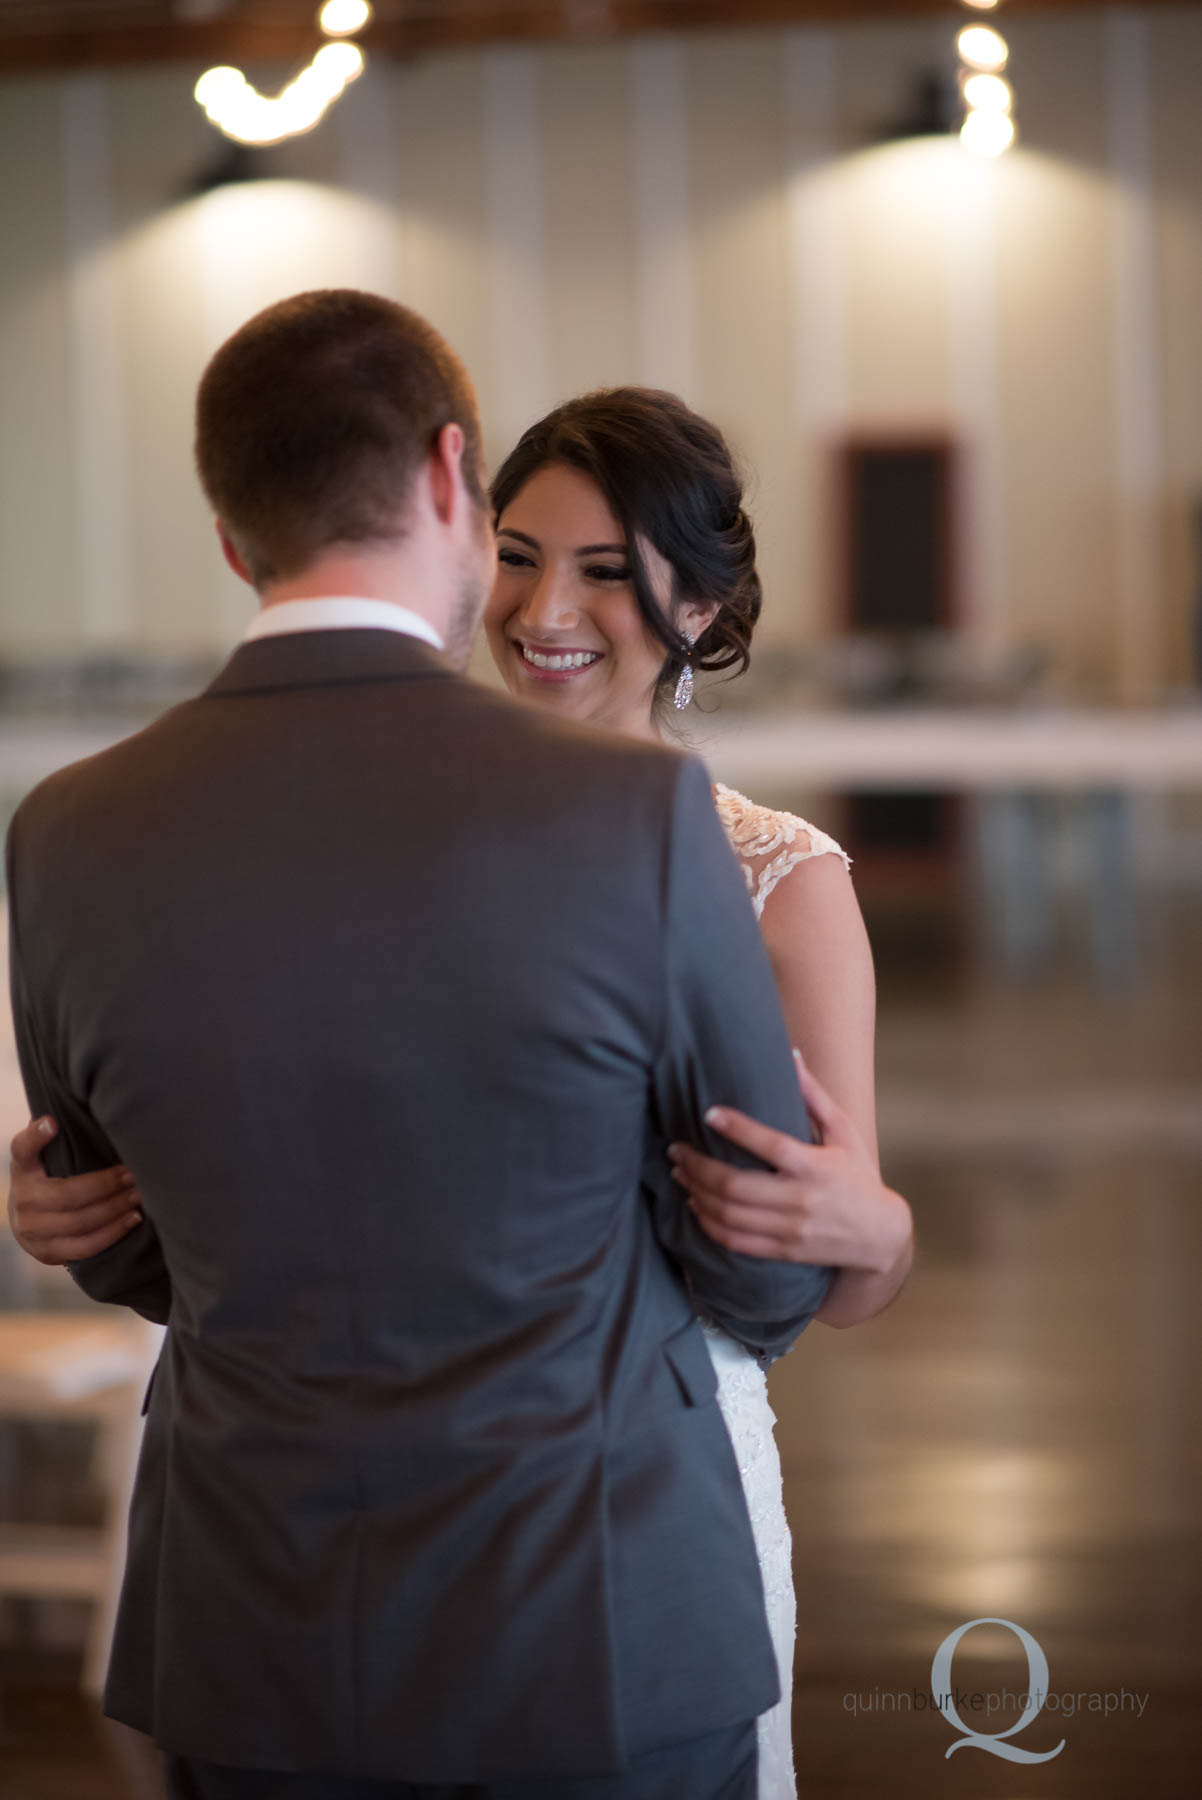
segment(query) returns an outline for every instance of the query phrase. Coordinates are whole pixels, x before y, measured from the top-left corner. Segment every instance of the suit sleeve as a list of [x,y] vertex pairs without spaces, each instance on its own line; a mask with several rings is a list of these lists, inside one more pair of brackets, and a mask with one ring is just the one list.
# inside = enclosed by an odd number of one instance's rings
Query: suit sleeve
[[703,1115],[712,1104],[725,1104],[805,1141],[812,1140],[772,971],[742,877],[714,809],[708,776],[700,764],[690,759],[681,765],[665,882],[667,988],[664,1041],[655,1072],[658,1142],[653,1143],[644,1171],[658,1239],[682,1269],[694,1304],[750,1349],[764,1366],[787,1351],[822,1303],[834,1271],[826,1267],[751,1257],[728,1251],[701,1231],[680,1187],[671,1178],[664,1152],[668,1141],[686,1141],[711,1156],[744,1167],[762,1166],[707,1127]]
[[[16,874],[17,819],[12,822],[5,847],[9,912],[9,958],[10,992],[18,1059],[32,1115],[53,1114],[60,1130],[42,1155],[48,1174],[62,1177],[108,1168],[123,1160],[81,1097],[74,1095],[53,1051],[53,1036],[31,996],[23,954]],[[147,1219],[94,1257],[66,1265],[77,1285],[94,1300],[126,1305],[153,1322],[167,1324],[171,1305],[171,1282],[159,1240],[151,1222]]]

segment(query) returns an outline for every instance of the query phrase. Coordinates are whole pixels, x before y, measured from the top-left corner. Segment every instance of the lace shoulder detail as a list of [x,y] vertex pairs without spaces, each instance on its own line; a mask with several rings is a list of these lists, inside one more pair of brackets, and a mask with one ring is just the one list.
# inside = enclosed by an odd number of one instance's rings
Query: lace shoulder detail
[[713,789],[718,815],[741,866],[758,919],[769,896],[782,879],[801,862],[822,854],[836,854],[850,870],[851,858],[832,837],[796,815],[756,804],[740,793],[718,782]]

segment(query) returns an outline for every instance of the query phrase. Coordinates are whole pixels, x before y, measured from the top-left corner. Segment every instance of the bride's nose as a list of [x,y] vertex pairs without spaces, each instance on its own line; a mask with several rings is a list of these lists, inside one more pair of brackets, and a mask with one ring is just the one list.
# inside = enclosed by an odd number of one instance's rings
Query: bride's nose
[[548,566],[543,568],[528,591],[520,615],[522,625],[533,634],[541,630],[551,632],[574,628],[580,621],[581,613],[572,572]]

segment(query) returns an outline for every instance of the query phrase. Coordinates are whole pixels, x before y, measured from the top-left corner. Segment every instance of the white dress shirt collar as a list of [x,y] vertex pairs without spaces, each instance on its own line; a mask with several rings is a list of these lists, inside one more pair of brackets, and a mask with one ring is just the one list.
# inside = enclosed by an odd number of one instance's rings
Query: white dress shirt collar
[[357,597],[321,597],[278,602],[263,607],[252,620],[243,638],[245,642],[269,636],[320,630],[356,628],[389,630],[417,637],[441,652],[445,646],[439,634],[423,617],[396,603]]

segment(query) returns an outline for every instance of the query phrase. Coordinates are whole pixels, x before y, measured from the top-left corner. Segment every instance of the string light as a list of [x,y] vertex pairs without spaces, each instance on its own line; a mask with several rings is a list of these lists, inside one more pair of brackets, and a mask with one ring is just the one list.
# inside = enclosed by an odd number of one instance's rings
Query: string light
[[324,43],[307,65],[275,96],[261,94],[240,70],[226,65],[207,70],[197,82],[193,94],[211,123],[233,140],[248,145],[271,145],[312,129],[365,67],[365,55],[358,45],[347,41],[351,34],[366,27],[373,15],[369,0],[326,0],[317,18],[323,33],[337,41]]
[[957,46],[962,60],[972,68],[980,71],[997,72],[1006,67],[1009,57],[1009,51],[1004,39],[990,26],[966,26],[958,33]]
[[969,76],[963,83],[963,96],[970,110],[1007,113],[1011,112],[1013,104],[1013,91],[1008,81],[997,75],[976,73]]
[[326,0],[318,15],[318,22],[322,31],[329,37],[347,37],[363,29],[372,19],[372,8],[368,0]]
[[997,111],[973,110],[968,113],[960,132],[961,141],[965,148],[977,156],[997,157],[1004,153],[1013,143],[1015,135],[1014,123],[1008,113]]
[[[956,45],[961,61],[960,81],[967,112],[960,130],[961,145],[973,155],[998,158],[1014,143],[1016,132],[1013,116],[1014,96],[1010,83],[1000,74],[1009,64],[1009,48],[1004,38],[992,26],[965,25],[957,34]],[[1001,0],[962,0],[965,5],[979,12],[994,11]]]

